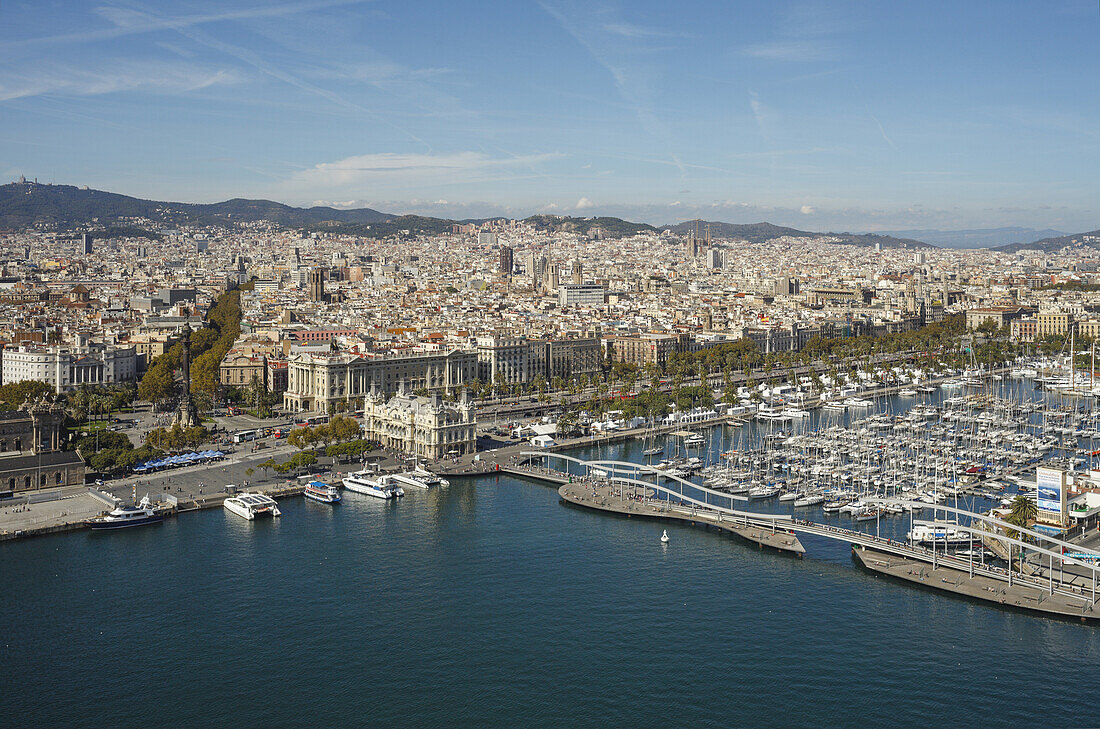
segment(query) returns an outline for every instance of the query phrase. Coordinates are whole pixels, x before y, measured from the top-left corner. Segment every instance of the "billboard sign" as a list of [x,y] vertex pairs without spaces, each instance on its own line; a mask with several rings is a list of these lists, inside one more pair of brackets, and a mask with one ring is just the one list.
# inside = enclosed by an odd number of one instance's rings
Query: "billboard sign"
[[1066,499],[1065,476],[1063,471],[1053,468],[1039,467],[1036,474],[1037,492],[1037,507],[1039,511],[1057,515],[1057,519],[1060,523],[1065,515]]

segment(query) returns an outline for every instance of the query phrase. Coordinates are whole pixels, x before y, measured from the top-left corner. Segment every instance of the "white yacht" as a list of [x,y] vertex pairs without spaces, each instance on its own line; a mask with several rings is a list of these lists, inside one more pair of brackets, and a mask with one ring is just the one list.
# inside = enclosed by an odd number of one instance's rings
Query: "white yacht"
[[394,484],[391,477],[382,475],[373,475],[366,471],[358,471],[350,474],[342,480],[344,488],[350,491],[384,499],[391,499],[405,495],[403,488]]
[[163,521],[164,513],[158,513],[153,507],[147,494],[137,506],[122,505],[117,507],[104,516],[87,520],[86,524],[93,530],[99,530],[123,528],[144,525]]
[[703,436],[697,433],[693,433],[692,435],[688,436],[684,439],[684,445],[689,448],[700,447],[705,444],[706,440]]
[[818,493],[816,494],[808,494],[801,496],[794,501],[793,506],[796,507],[807,507],[817,505],[823,503],[825,499],[823,494]]
[[279,517],[281,513],[274,499],[264,494],[245,492],[225,499],[223,505],[225,509],[247,520],[252,520],[262,517]]
[[393,482],[400,484],[418,488],[427,489],[444,486],[449,486],[449,481],[421,467],[418,467],[413,470],[405,473],[394,474],[390,477]]

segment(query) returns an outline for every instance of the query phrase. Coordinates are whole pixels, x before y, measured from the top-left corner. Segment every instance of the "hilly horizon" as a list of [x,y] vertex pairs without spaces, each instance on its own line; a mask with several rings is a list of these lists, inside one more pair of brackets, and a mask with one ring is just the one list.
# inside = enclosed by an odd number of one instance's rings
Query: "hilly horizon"
[[917,229],[880,231],[881,234],[923,240],[939,247],[964,249],[995,248],[1020,243],[1027,243],[1049,238],[1067,235],[1065,231],[1050,229],[1038,229],[1015,226],[995,228],[950,230],[932,229]]
[[[370,208],[299,207],[264,199],[235,198],[215,203],[193,203],[158,201],[75,186],[14,181],[0,186],[0,229],[14,230],[40,226],[64,231],[86,226],[130,227],[138,218],[160,225],[226,225],[266,221],[286,227],[313,231],[322,230],[376,238],[403,234],[428,234],[445,232],[452,224],[502,219],[502,216],[460,220],[384,212]],[[1072,243],[1075,237],[1093,235],[1097,232],[1065,235],[1058,231],[1009,228],[956,231],[919,230],[866,233],[808,231],[769,223],[734,223],[695,219],[659,226],[607,216],[578,217],[538,214],[522,219],[546,231],[571,231],[586,234],[596,228],[610,238],[667,230],[682,236],[696,228],[701,238],[709,225],[712,238],[742,240],[758,243],[780,237],[812,237],[826,234],[840,239],[841,244],[868,247],[878,244],[885,248],[932,248],[941,240],[945,247],[987,247],[1007,252],[1030,248],[1053,250]],[[1018,237],[1029,233],[1060,234],[1003,245],[949,245],[952,234],[979,236],[1007,235]],[[913,237],[924,232],[939,239],[932,242]]]

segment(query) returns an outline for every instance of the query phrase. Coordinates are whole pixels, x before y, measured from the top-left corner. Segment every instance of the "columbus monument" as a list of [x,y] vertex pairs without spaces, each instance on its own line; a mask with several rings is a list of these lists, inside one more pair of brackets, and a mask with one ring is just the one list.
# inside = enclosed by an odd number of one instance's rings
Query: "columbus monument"
[[191,396],[190,387],[190,341],[191,329],[189,324],[185,324],[182,334],[183,351],[181,364],[183,377],[183,391],[175,418],[175,423],[184,428],[194,427],[200,424],[196,408]]

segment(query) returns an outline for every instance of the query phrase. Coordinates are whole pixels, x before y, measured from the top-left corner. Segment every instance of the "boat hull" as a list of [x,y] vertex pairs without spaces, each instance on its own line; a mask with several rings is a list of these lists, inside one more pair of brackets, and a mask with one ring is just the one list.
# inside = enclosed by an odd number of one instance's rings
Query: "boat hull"
[[164,514],[156,514],[156,515],[120,522],[114,522],[98,520],[88,520],[86,523],[89,528],[95,531],[120,529],[159,523],[164,520]]

